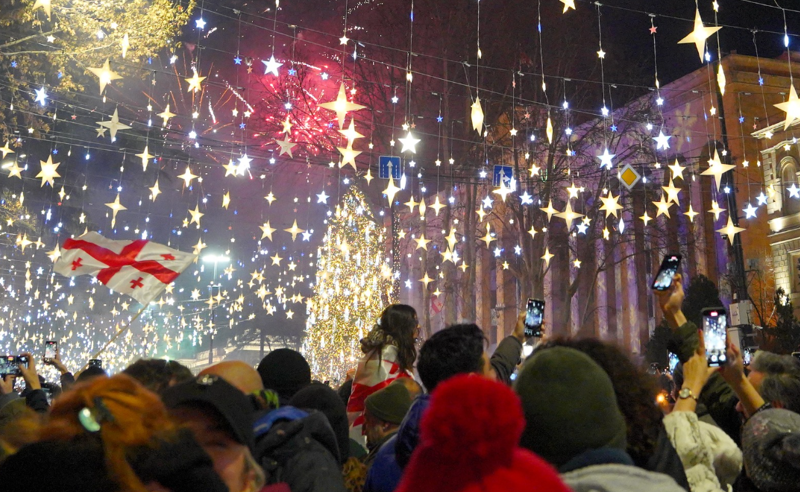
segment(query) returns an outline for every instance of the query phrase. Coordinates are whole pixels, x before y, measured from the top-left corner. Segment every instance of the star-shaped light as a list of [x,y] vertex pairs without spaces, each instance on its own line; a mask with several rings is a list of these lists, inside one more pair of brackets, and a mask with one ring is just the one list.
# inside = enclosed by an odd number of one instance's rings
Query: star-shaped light
[[423,233],[419,238],[413,240],[416,241],[417,245],[416,249],[420,249],[421,248],[425,250],[427,250],[427,244],[431,242],[431,241],[426,239],[424,235]]
[[364,176],[365,181],[366,180],[368,184],[370,184],[372,179],[374,179],[372,175],[371,176],[371,171],[369,168]]
[[607,147],[605,148],[603,154],[598,154],[597,156],[600,160],[601,167],[605,167],[610,170],[613,166],[612,160],[615,156],[615,154],[610,154]]
[[287,114],[286,120],[282,122],[282,133],[286,133],[287,134],[291,133],[291,129],[293,125],[291,124],[289,115]]
[[546,249],[545,254],[541,257],[549,267],[550,260],[556,255],[551,254],[549,251],[549,247],[546,247]]
[[51,0],[36,0],[32,8],[34,11],[40,8],[45,12],[49,21],[51,17]]
[[100,93],[102,95],[107,85],[111,83],[113,80],[117,80],[122,78],[120,75],[110,69],[109,60],[108,57],[102,67],[88,68],[87,70],[91,72],[98,77],[99,81]]
[[10,147],[10,143],[7,139],[7,141],[4,146],[5,147],[0,147],[0,152],[2,152],[2,158],[5,158],[7,154],[11,153],[11,154],[15,153]]
[[546,213],[548,217],[548,221],[550,221],[551,220],[553,215],[558,213],[558,211],[553,207],[552,200],[550,200],[547,208],[540,208],[540,210]]
[[606,216],[611,215],[618,218],[617,211],[625,208],[618,203],[619,195],[615,197],[610,191],[607,197],[599,197],[603,204],[599,209],[606,212]]
[[577,268],[580,268],[582,262],[578,259],[577,258],[573,261],[573,265]]
[[790,198],[800,198],[800,190],[795,183],[792,183],[792,187],[791,185],[787,190],[789,192]]
[[41,104],[39,105],[45,106],[46,104],[47,95],[46,91],[44,87],[41,88],[35,91],[36,96],[35,97],[35,101],[39,103]]
[[401,189],[396,186],[394,182],[393,177],[390,176],[389,182],[386,188],[383,192],[386,195],[389,202],[390,206],[393,204],[395,195]]
[[162,112],[156,115],[160,117],[163,119],[162,127],[165,127],[168,122],[170,118],[171,118],[177,115],[171,112],[170,111],[170,106],[171,105],[167,104],[163,112]]
[[428,275],[426,270],[423,278],[418,280],[423,283],[425,288],[427,289],[429,283],[433,281]]
[[[52,163],[52,155],[48,155],[48,161],[40,161],[41,165],[41,170],[36,176],[36,178],[41,178],[41,183],[40,187],[43,187],[45,183],[49,184],[51,187],[54,186],[54,179],[62,176],[57,173],[57,169],[61,163]],[[19,177],[21,178],[18,173],[14,173]]]
[[268,202],[271,205],[276,199],[276,198],[272,192],[271,190],[269,193],[265,198]]
[[490,225],[488,222],[486,225],[486,234],[484,237],[478,238],[481,240],[485,242],[487,248],[489,247],[491,242],[495,240],[491,232]]
[[560,2],[564,4],[563,11],[562,13],[565,13],[570,9],[576,10],[575,4],[575,0],[559,0]]
[[688,211],[683,214],[688,217],[691,223],[692,222],[693,222],[695,216],[700,214],[699,213],[694,211],[692,205],[690,204]]
[[272,54],[269,60],[261,60],[265,65],[265,70],[264,75],[272,73],[275,77],[279,76],[278,69],[282,66],[282,62],[277,62]]
[[263,224],[260,228],[262,230],[262,234],[261,239],[267,238],[271,241],[273,240],[272,235],[276,230],[276,229],[271,227],[269,221],[268,221]]
[[532,224],[530,228],[527,232],[532,236],[530,237],[535,238],[535,236],[537,232],[535,229],[535,228]]
[[272,265],[276,265],[280,266],[280,262],[283,258],[279,256],[277,252],[271,257],[270,257],[272,261]]
[[196,28],[201,29],[201,30],[205,28],[206,22],[201,16],[200,18],[195,21],[196,23]]
[[657,211],[656,218],[661,215],[665,215],[666,217],[670,218],[669,208],[672,206],[672,202],[664,200],[664,195],[662,195],[658,201],[651,202],[657,207]]
[[290,228],[284,230],[292,235],[292,241],[294,241],[301,232],[305,232],[305,229],[300,229],[297,225],[297,219],[295,219],[294,222]]
[[750,203],[748,203],[747,208],[746,206],[743,210],[745,214],[745,219],[754,218],[756,217],[756,213],[758,209],[755,207]]
[[153,158],[154,156],[149,154],[148,149],[148,145],[146,145],[145,148],[142,153],[138,154],[135,155],[140,158],[143,167],[143,171],[146,171],[148,163],[149,163],[149,159]]
[[653,138],[657,145],[657,150],[668,149],[670,148],[669,143],[670,135],[664,135],[662,130],[660,131],[658,136]]
[[155,186],[148,188],[151,192],[151,198],[153,202],[155,201],[157,196],[161,193],[158,183],[157,179],[154,185]]
[[645,226],[646,226],[652,218],[649,215],[646,211],[645,211],[643,215],[638,218],[644,222]]
[[292,234],[292,240],[295,241],[296,237],[296,235],[301,233],[305,231],[305,230],[299,228],[295,219],[292,227],[287,229],[284,229],[285,232],[288,232]]
[[[357,139],[365,137],[355,130],[355,120],[356,119],[352,118],[349,125],[347,129],[338,131],[345,137],[350,145]],[[288,122],[288,115],[287,120]]]
[[567,226],[568,230],[571,229],[573,221],[582,217],[585,215],[574,212],[569,201],[568,200],[564,211],[556,214],[556,216],[562,218],[567,222]]
[[528,205],[533,203],[533,197],[527,191],[524,191],[522,195],[519,196],[522,205]]
[[605,58],[606,53],[601,47],[601,49],[597,51],[598,58],[603,59]]
[[683,172],[685,168],[684,166],[681,166],[677,159],[676,159],[673,165],[668,166],[672,173],[672,178],[673,180],[679,178],[683,179]]
[[55,247],[55,248],[47,253],[47,255],[52,262],[56,262],[61,255],[61,252],[59,247],[57,243]]
[[419,205],[419,202],[416,202],[413,196],[413,194],[408,201],[403,204],[409,207],[409,213],[413,213],[418,205]]
[[357,170],[356,162],[355,161],[356,157],[362,153],[361,151],[357,151],[352,148],[352,143],[350,142],[346,148],[338,147],[337,146],[337,150],[342,154],[342,160],[339,167],[343,167],[349,164],[353,167],[354,170]]
[[16,161],[12,161],[9,165],[4,165],[3,168],[8,169],[9,173],[9,178],[14,177],[18,177],[16,178],[22,179],[21,172],[24,169],[18,165]]
[[311,231],[304,231],[302,234],[301,232],[302,240],[306,242],[310,241],[311,233],[312,235]]
[[191,216],[190,224],[192,223],[196,223],[199,228],[200,224],[200,220],[203,215],[204,217],[204,214],[199,211],[199,205],[196,205],[195,209],[193,210],[189,210],[189,212]]
[[471,120],[473,128],[476,131],[481,135],[483,127],[484,116],[479,97],[476,97],[476,99],[471,106]]
[[501,180],[500,185],[497,189],[492,190],[494,193],[499,195],[504,203],[508,195],[514,191],[510,187],[506,186],[504,181]]
[[763,190],[756,198],[759,206],[761,205],[765,205],[767,202],[768,197],[764,194]]
[[108,121],[101,121],[97,122],[100,126],[108,129],[110,133],[110,137],[115,140],[117,131],[130,129],[131,127],[120,123],[118,112],[118,108],[116,108],[110,120]]
[[696,16],[694,22],[694,28],[692,32],[677,43],[680,44],[695,44],[701,63],[704,59],[704,55],[706,39],[722,28],[720,27],[704,27],[702,19],[698,10],[696,10]]
[[491,208],[493,203],[493,200],[488,196],[487,196],[482,200],[482,204],[483,208]]
[[112,210],[112,220],[111,224],[112,230],[115,226],[115,221],[117,213],[121,211],[127,210],[127,208],[121,204],[119,200],[120,196],[117,194],[114,202],[106,203],[104,204]]
[[228,191],[223,195],[222,206],[223,208],[227,210],[229,206],[231,201],[230,192]]
[[680,204],[678,196],[680,189],[674,186],[674,182],[673,179],[670,179],[669,186],[662,188],[667,195],[667,200],[674,203],[680,207]]
[[708,161],[709,168],[702,172],[701,175],[714,176],[717,190],[721,190],[721,185],[722,175],[728,171],[734,169],[734,165],[723,164],[720,160],[718,152],[715,148],[714,157]]
[[345,45],[348,43],[349,39],[346,35],[347,34],[343,34],[343,36],[339,38],[340,45]]
[[735,239],[735,235],[745,230],[745,228],[735,226],[732,221],[730,214],[726,226],[716,231],[727,237],[731,245],[733,245]]
[[198,177],[197,175],[192,174],[189,166],[187,165],[186,169],[183,175],[176,176],[179,178],[185,181],[184,182],[185,187],[189,187],[191,184],[192,180]]
[[401,153],[408,151],[412,153],[416,153],[416,144],[420,142],[420,139],[415,138],[409,130],[407,134],[404,138],[397,139],[402,143]]
[[279,152],[279,156],[286,154],[293,158],[292,150],[297,144],[286,139],[286,140],[275,139],[275,143],[279,144],[280,149]]
[[794,86],[790,84],[790,88],[788,101],[773,105],[786,113],[786,119],[784,123],[785,126],[784,131],[788,130],[788,129],[794,121],[800,119],[800,100],[798,97],[797,92]]
[[720,214],[726,210],[726,209],[720,207],[717,201],[716,200],[712,200],[712,209],[707,212],[714,214],[715,220],[714,218],[715,221],[719,219]]
[[194,92],[201,91],[201,85],[202,81],[207,77],[200,77],[196,69],[193,66],[193,76],[189,78],[184,79],[190,84],[186,92]]
[[532,164],[529,170],[530,177],[533,177],[539,175],[539,172],[541,168],[536,165],[537,164]]
[[317,197],[317,203],[327,204],[327,199],[330,197],[325,193],[324,189],[321,193],[316,195]]
[[331,110],[336,112],[339,128],[343,128],[347,112],[352,111],[357,111],[366,107],[364,106],[350,102],[347,99],[345,86],[343,82],[340,86],[336,100],[330,102],[319,104],[318,107]]
[[439,197],[440,196],[436,195],[434,203],[429,206],[435,210],[436,217],[437,216],[438,216],[441,209],[441,208],[445,208],[447,205],[440,203]]

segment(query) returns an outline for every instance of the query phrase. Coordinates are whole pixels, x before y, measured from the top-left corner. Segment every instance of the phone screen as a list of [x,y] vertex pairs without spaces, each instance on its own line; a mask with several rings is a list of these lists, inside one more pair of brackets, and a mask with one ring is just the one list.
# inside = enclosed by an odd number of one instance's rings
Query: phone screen
[[525,326],[524,335],[527,337],[541,337],[542,333],[541,327],[543,322],[545,303],[543,300],[535,299],[528,299],[526,317],[524,322]]
[[53,359],[56,357],[57,347],[57,341],[45,341],[45,352],[44,359],[47,360]]
[[703,330],[707,360],[709,366],[719,366],[727,363],[726,349],[727,317],[724,309],[707,309],[703,311]]
[[0,376],[4,376],[10,374],[16,374],[17,369],[14,363],[14,356],[1,355],[0,358]]
[[670,352],[668,358],[668,364],[670,373],[674,372],[676,367],[679,362],[679,360],[678,356]]
[[652,289],[660,291],[668,290],[671,286],[674,277],[678,271],[682,257],[681,255],[667,255],[664,259],[652,285]]

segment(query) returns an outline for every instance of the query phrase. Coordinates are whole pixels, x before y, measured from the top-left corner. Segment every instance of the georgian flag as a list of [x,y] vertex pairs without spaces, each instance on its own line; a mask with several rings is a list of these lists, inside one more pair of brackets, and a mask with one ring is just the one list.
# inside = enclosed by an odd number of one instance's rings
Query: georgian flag
[[145,306],[161,294],[168,284],[172,282],[196,259],[196,255],[181,252],[163,245],[145,240],[123,241],[107,239],[95,232],[89,232],[76,239],[67,239],[64,243],[61,256],[54,266],[55,272],[68,277],[91,274],[100,282],[113,290],[130,296]]

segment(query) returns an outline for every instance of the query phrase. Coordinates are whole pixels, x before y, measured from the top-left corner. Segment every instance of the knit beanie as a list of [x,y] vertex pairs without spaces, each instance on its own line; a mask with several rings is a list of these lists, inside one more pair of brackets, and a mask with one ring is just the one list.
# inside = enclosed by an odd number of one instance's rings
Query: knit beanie
[[626,423],[617,403],[612,382],[603,369],[587,355],[577,350],[564,347],[555,347],[537,351],[526,363],[516,381],[515,390],[520,397],[527,423],[519,445],[536,453],[555,466],[560,467],[585,451],[603,448],[626,449]]
[[265,388],[276,391],[282,398],[288,400],[301,389],[311,383],[311,374],[310,367],[303,355],[296,351],[284,347],[270,352],[261,361],[257,369],[262,379]]
[[797,491],[800,483],[800,414],[783,409],[770,409],[759,412],[749,419],[743,430],[742,443],[745,470],[747,475],[759,490],[767,492],[782,492]]
[[518,446],[518,441],[525,424],[519,398],[506,385],[475,375],[458,375],[441,383],[433,393],[430,405],[422,418],[421,429],[421,444],[415,451],[396,492],[492,492],[496,491],[533,492],[569,492],[555,470],[543,460]]
[[390,384],[367,397],[365,401],[365,407],[371,416],[388,423],[400,425],[411,405],[411,399],[408,391],[406,387],[400,384]]
[[340,455],[340,463],[346,462],[349,457],[349,424],[345,406],[335,391],[326,385],[319,383],[313,383],[298,391],[288,403],[292,406],[303,409],[317,410],[325,415],[336,437]]

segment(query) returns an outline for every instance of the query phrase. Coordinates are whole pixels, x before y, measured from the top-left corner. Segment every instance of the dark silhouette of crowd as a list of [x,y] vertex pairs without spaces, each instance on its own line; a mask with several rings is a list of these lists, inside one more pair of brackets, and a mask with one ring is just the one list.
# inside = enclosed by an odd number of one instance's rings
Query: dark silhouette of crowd
[[[35,490],[97,492],[227,491],[232,492],[470,492],[474,491],[631,492],[787,492],[800,490],[800,359],[759,350],[747,367],[736,344],[729,343],[726,364],[709,368],[703,333],[680,312],[684,295],[679,274],[669,289],[656,295],[671,332],[669,348],[681,361],[673,377],[674,406],[659,403],[660,381],[617,346],[593,339],[526,338],[522,311],[512,334],[499,342],[490,355],[485,334],[475,323],[456,324],[440,330],[419,345],[419,323],[413,307],[396,304],[386,308],[361,344],[363,356],[336,388],[313,380],[312,370],[301,353],[285,348],[269,352],[255,368],[241,361],[224,361],[195,374],[175,360],[141,359],[114,376],[93,365],[74,376],[57,356],[44,360],[25,353],[28,363],[0,380],[0,487],[4,490]],[[59,381],[45,381],[36,370],[44,363],[59,371]]]

